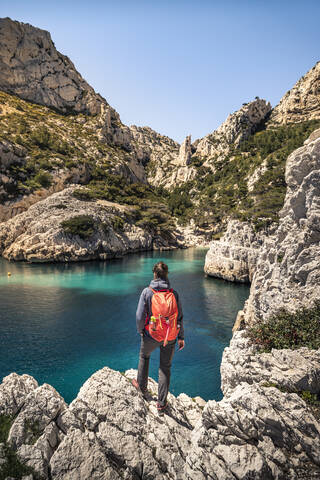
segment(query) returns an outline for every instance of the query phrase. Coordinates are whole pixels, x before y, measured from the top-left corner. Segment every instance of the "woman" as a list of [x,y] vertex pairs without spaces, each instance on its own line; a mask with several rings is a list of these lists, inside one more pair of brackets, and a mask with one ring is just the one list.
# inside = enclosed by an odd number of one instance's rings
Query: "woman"
[[160,362],[158,384],[158,396],[157,407],[159,411],[165,409],[167,405],[167,398],[170,382],[171,365],[175,347],[177,337],[180,351],[184,348],[184,339],[183,314],[180,300],[177,292],[171,289],[168,277],[168,267],[164,262],[160,261],[153,266],[153,274],[154,277],[149,286],[142,291],[139,301],[136,314],[136,320],[137,330],[141,337],[141,344],[137,380],[132,381],[133,385],[138,389],[140,389],[143,395],[147,395],[147,389],[150,355],[156,348],[160,347]]

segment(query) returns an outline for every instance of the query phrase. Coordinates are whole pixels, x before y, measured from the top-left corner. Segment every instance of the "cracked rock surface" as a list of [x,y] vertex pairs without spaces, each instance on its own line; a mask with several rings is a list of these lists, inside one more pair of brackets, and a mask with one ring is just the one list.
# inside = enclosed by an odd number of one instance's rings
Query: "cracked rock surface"
[[[103,201],[93,202],[77,200],[72,194],[75,188],[74,186],[51,195],[45,199],[31,206],[28,210],[17,215],[0,226],[0,253],[9,260],[26,260],[30,262],[60,262],[112,258],[130,252],[148,250],[159,247],[175,247],[177,242],[173,236],[163,240],[160,235],[152,236],[147,230],[135,226],[131,220],[126,221],[126,216],[130,216],[130,207],[125,207],[114,203]],[[65,233],[61,226],[61,222],[80,215],[90,216],[93,220],[95,225],[93,234],[85,239],[78,236]],[[113,226],[113,219],[120,216],[124,219],[124,230],[116,230]]]
[[[31,377],[12,374],[5,378],[0,388],[1,397],[8,406],[14,389],[21,400],[19,413],[15,407],[5,409],[13,421],[8,438],[22,462],[32,466],[43,478],[60,479],[158,479],[205,480],[209,478],[217,480],[316,479],[320,474],[320,430],[319,417],[298,394],[282,391],[265,383],[266,367],[270,369],[273,380],[286,385],[301,387],[301,379],[314,378],[313,382],[304,381],[303,386],[319,393],[320,364],[318,351],[311,359],[312,367],[296,372],[296,360],[287,352],[272,352],[268,361],[258,356],[253,361],[251,349],[243,350],[242,332],[238,332],[224,355],[222,366],[222,385],[225,395],[222,401],[205,401],[197,397],[193,399],[184,394],[175,397],[170,394],[168,412],[159,414],[156,409],[157,383],[149,378],[149,399],[145,400],[130,382],[137,372],[132,369],[123,374],[106,367],[93,374],[81,388],[75,400],[67,407],[57,392],[47,385],[39,387]],[[38,427],[38,439],[34,442],[24,427],[26,418]],[[287,355],[287,369],[281,372],[278,363],[280,355]],[[245,360],[255,375],[250,379],[244,369]],[[295,351],[297,355],[305,356],[305,352]],[[240,380],[235,386],[236,375]]]

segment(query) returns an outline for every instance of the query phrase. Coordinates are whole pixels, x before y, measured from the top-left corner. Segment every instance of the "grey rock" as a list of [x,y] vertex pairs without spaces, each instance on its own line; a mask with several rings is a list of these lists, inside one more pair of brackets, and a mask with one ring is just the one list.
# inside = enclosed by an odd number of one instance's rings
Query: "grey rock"
[[249,296],[244,309],[244,318],[247,323],[253,322],[257,319],[265,319],[282,307],[290,311],[303,307],[310,307],[316,299],[320,298],[320,182],[320,130],[314,132],[311,138],[300,148],[289,155],[286,165],[286,175],[287,191],[283,208],[280,212],[280,222],[274,236],[265,239],[255,270]]
[[282,349],[277,350],[273,349],[271,353],[265,353],[257,354],[257,350],[250,343],[245,331],[237,331],[234,334],[229,347],[225,348],[223,355],[221,366],[222,383],[221,387],[224,395],[230,394],[235,387],[242,382],[250,384],[256,383],[269,384],[275,384],[278,386],[294,392],[309,391],[312,393],[316,393],[320,392],[320,351],[306,348],[301,348],[296,350]]
[[268,125],[270,128],[280,124],[295,123],[320,118],[320,62],[317,62],[315,66],[308,71],[282,98],[277,106],[272,111]]
[[17,375],[16,372],[4,377],[0,387],[0,414],[10,416],[14,416],[21,408],[25,401],[26,397],[36,389],[38,388],[38,384],[36,380],[32,377],[26,374],[22,375]]
[[192,154],[191,145],[191,135],[190,135],[188,136],[187,136],[183,143],[181,145],[179,151],[179,155],[176,163],[182,166],[188,166],[190,163]]
[[93,90],[77,71],[69,58],[57,51],[51,39],[49,32],[36,28],[29,24],[13,21],[9,18],[1,18],[0,23],[0,89],[9,93],[14,93],[22,98],[66,112],[72,110],[76,112],[83,112],[91,114],[100,114],[101,106],[106,101]]
[[232,145],[238,146],[240,142],[246,139],[250,134],[254,132],[257,127],[266,117],[271,110],[271,105],[262,99],[257,99],[244,105],[237,111],[229,115],[224,123],[216,130],[212,133],[195,142],[194,146],[196,150],[195,154],[204,157],[212,158],[212,157],[221,155],[226,156],[229,150],[229,146]]
[[249,223],[242,222],[235,220],[230,220],[227,225],[227,229],[222,238],[218,240],[211,242],[209,251],[207,252],[204,269],[205,273],[211,276],[227,280],[245,283],[252,280],[263,243],[268,232],[255,232]]
[[[131,207],[104,201],[93,202],[77,200],[72,194],[76,187],[73,186],[51,195],[47,198],[34,204],[26,211],[4,223],[0,224],[0,251],[4,257],[13,260],[26,260],[30,262],[45,262],[49,261],[58,262],[113,258],[131,252],[161,248],[172,248],[178,245],[174,236],[163,238],[157,234],[152,235],[144,229],[135,226],[130,217]],[[71,236],[62,230],[61,222],[79,215],[88,215],[94,219],[96,227],[91,237],[83,239],[78,236]],[[113,219],[118,216],[123,217],[125,222],[124,231],[113,229]]]
[[[285,393],[276,388],[263,385],[267,367],[276,378],[290,376],[295,385],[301,386],[298,376],[312,378],[312,368],[307,366],[307,357],[304,352],[297,352],[305,361],[306,371],[301,367],[295,373],[296,365],[293,361],[285,372],[278,366],[281,358],[291,361],[290,352],[280,352],[280,358],[273,351],[271,356],[253,359],[253,354],[239,331],[225,354],[221,373],[225,397],[221,402],[192,399],[182,393],[176,398],[169,393],[169,407],[166,414],[159,415],[155,406],[157,395],[157,383],[150,378],[148,386],[151,398],[147,402],[132,385],[130,380],[138,375],[134,369],[121,374],[106,367],[93,374],[81,388],[77,397],[67,409],[61,401],[62,409],[56,413],[59,397],[54,390],[46,385],[37,388],[26,401],[21,411],[22,415],[35,413],[35,419],[41,410],[50,421],[35,444],[25,443],[17,449],[18,457],[47,479],[49,464],[52,479],[57,480],[90,478],[95,479],[136,479],[140,478],[187,479],[258,479],[302,479],[294,472],[310,472],[310,478],[317,478],[320,472],[318,454],[320,446],[320,424],[302,399],[296,393]],[[307,388],[318,388],[314,382],[306,381]],[[313,361],[319,372],[319,357],[314,357]],[[43,400],[47,396],[49,407],[43,407]],[[245,359],[250,366],[245,372]],[[240,381],[235,385],[236,374]],[[226,372],[229,364],[231,372]],[[36,399],[40,401],[36,409]]]

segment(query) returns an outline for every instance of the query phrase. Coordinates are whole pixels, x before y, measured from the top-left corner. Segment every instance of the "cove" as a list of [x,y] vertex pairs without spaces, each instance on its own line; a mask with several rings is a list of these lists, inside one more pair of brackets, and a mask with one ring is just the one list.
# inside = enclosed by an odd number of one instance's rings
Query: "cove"
[[[0,379],[13,372],[32,375],[41,383],[48,383],[55,387],[68,403],[74,399],[83,383],[97,370],[105,366],[121,371],[131,368],[137,368],[140,339],[135,329],[135,311],[140,293],[152,278],[152,265],[161,259],[168,264],[171,284],[179,293],[183,305],[186,347],[182,352],[176,351],[172,369],[171,392],[175,395],[184,392],[192,397],[199,395],[205,399],[221,400],[220,379],[220,366],[223,349],[228,345],[234,320],[249,294],[248,286],[205,277],[203,271],[206,250],[197,248],[163,252],[159,251],[128,255],[119,260],[70,264],[40,264],[12,263],[0,258],[0,300],[1,304],[0,325]],[[150,376],[157,380],[158,358],[157,350],[152,356],[150,364]]]

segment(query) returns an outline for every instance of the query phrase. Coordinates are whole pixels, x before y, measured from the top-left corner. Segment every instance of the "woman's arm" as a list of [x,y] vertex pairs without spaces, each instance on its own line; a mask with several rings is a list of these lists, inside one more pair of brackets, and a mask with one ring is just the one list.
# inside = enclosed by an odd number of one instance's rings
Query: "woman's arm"
[[144,289],[141,294],[140,297],[137,308],[136,315],[136,321],[137,333],[142,334],[144,329],[146,316],[146,306],[145,295],[146,289]]

